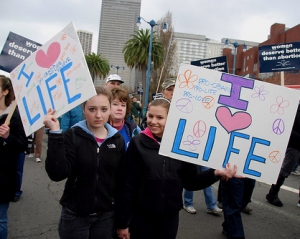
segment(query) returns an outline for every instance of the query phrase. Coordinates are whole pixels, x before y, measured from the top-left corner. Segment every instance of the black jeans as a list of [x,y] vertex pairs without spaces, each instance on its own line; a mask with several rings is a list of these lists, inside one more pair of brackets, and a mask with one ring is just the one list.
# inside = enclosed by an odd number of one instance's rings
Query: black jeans
[[100,239],[98,238],[105,239],[111,239],[113,235],[114,227],[114,212],[103,213],[102,215],[94,216],[79,216],[75,213],[63,207],[59,224],[59,235],[61,239]]
[[134,215],[129,228],[130,234],[130,238],[133,239],[142,239],[140,238],[147,239],[175,239],[177,234],[179,222],[179,211],[171,216],[165,217],[147,217],[147,215]]

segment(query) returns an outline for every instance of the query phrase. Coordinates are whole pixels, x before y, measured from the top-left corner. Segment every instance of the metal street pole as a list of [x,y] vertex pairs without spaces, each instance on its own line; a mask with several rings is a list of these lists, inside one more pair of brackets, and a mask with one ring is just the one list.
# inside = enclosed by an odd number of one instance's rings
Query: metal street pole
[[[237,52],[237,48],[239,45],[239,43],[237,42],[233,42],[233,44],[230,40],[226,39],[225,41],[225,45],[228,45],[229,43],[233,45],[234,47],[234,56],[233,69],[232,71],[235,76],[236,70],[236,64]],[[243,45],[243,51],[247,50],[246,49],[246,45],[244,43]]]
[[[152,20],[149,22],[148,22],[144,19],[142,17],[138,17],[136,22],[137,26],[140,26],[141,22],[141,18],[151,26],[150,36],[150,40],[148,54],[148,63],[146,77],[146,84],[144,92],[144,99],[142,111],[142,112],[144,116],[147,110],[149,94],[149,89],[151,73],[151,60],[152,50],[153,32],[153,27],[157,25],[159,25],[153,20]],[[166,32],[168,27],[168,25],[165,21],[163,24],[162,22],[163,28],[163,32]]]
[[146,78],[146,88],[144,94],[143,111],[143,116],[146,113],[148,104],[149,92],[150,79],[151,73],[151,64],[152,46],[153,28],[156,24],[154,20],[151,20],[149,23],[151,27],[150,35],[150,39],[148,55],[148,62]]

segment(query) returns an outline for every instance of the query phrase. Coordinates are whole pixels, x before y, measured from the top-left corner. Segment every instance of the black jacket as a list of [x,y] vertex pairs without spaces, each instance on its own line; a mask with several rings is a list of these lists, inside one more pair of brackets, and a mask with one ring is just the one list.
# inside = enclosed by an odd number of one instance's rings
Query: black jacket
[[122,187],[118,198],[116,224],[118,229],[128,228],[132,214],[138,213],[147,217],[168,217],[168,215],[173,215],[182,209],[182,194],[183,188],[193,191],[205,188],[217,181],[219,178],[214,176],[214,170],[211,169],[199,174],[196,165],[167,157],[158,154],[160,144],[148,133],[151,132],[147,129],[132,139],[127,150],[126,155],[125,167]]
[[[17,163],[18,157],[20,153],[25,151],[27,147],[27,141],[20,116],[17,108],[13,114],[9,125],[10,129],[10,133],[8,138],[4,139],[0,136],[0,203],[7,203],[13,199],[15,195],[17,174]],[[5,113],[0,116],[0,126],[4,123],[8,113]]]
[[114,210],[115,196],[120,175],[125,155],[125,149],[124,140],[120,134],[107,123],[105,127],[109,128],[109,136],[99,147],[93,135],[85,129],[77,126],[68,130],[62,134],[49,133],[46,163],[46,170],[50,178],[55,181],[59,181],[67,179],[62,197],[60,201],[61,205],[66,207],[79,215],[86,215],[94,213],[105,212]]
[[300,105],[299,103],[295,118],[291,133],[288,144],[287,148],[292,148],[300,150]]

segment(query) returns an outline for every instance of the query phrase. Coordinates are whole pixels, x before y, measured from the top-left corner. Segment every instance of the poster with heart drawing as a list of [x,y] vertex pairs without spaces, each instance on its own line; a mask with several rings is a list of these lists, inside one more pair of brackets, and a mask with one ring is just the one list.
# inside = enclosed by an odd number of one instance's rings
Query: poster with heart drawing
[[190,65],[182,64],[179,70],[172,100],[160,148],[159,154],[164,155],[180,160],[213,168],[225,167],[228,162],[238,166],[238,174],[263,182],[275,183],[283,161],[298,105],[300,96],[300,91],[273,84],[207,69]]
[[94,85],[85,60],[81,45],[74,27],[73,23],[70,23],[61,31],[26,59],[10,73],[17,102],[25,132],[27,136],[42,127],[44,118],[50,108],[56,110],[56,117],[60,116],[66,112],[87,100],[96,94]]

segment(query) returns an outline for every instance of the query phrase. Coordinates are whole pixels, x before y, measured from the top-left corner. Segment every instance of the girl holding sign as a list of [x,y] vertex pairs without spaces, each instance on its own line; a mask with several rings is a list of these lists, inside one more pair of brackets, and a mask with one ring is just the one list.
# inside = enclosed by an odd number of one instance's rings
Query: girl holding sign
[[0,239],[7,239],[7,213],[10,201],[14,200],[17,182],[17,166],[19,154],[24,152],[27,148],[27,141],[20,116],[18,110],[12,102],[14,99],[14,94],[11,81],[8,77],[0,76]]
[[54,115],[55,111],[50,109],[43,122],[49,130],[48,147],[46,162],[46,170],[51,180],[56,181],[67,179],[65,187],[60,203],[62,206],[62,211],[59,226],[59,236],[63,239],[111,239],[114,231],[114,221],[115,199],[116,194],[120,177],[121,165],[125,156],[125,145],[124,140],[117,130],[107,123],[111,110],[111,102],[112,96],[110,92],[102,87],[96,87],[96,91],[97,95],[92,97],[83,104],[83,110],[86,120],[81,121],[65,132],[61,133],[59,123],[57,119]]
[[119,238],[128,239],[154,239],[176,239],[179,220],[179,212],[182,208],[182,194],[183,188],[193,191],[205,188],[222,178],[225,180],[234,176],[237,170],[236,165],[232,170],[229,164],[223,169],[210,169],[204,172],[197,173],[197,165],[174,159],[158,154],[161,140],[163,135],[170,104],[168,100],[163,98],[159,98],[151,102],[147,116],[147,128],[131,140],[126,154],[125,169],[124,175],[117,207],[116,225],[118,229]]

